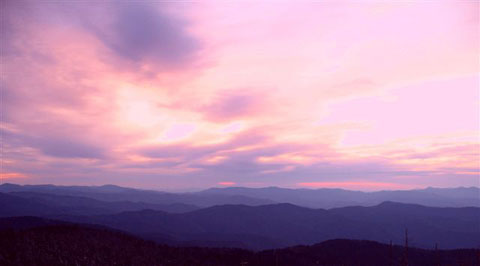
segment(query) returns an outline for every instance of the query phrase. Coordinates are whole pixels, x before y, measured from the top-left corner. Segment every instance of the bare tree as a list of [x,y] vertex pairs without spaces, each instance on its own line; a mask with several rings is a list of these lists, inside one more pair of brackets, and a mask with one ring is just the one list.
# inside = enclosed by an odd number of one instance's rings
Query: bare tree
[[407,266],[409,265],[408,260],[408,229],[405,229],[405,243],[404,252],[403,256],[402,263],[403,266]]

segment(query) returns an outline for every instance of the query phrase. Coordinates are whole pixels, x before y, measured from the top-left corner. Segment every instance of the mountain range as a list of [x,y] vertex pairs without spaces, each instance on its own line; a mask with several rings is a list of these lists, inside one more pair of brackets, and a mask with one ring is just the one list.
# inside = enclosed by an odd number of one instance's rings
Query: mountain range
[[476,187],[440,188],[431,188],[411,190],[384,191],[366,192],[337,189],[293,189],[273,187],[261,188],[230,187],[224,188],[213,188],[197,192],[181,193],[170,193],[151,190],[145,190],[121,187],[113,185],[95,186],[65,186],[43,185],[20,185],[5,183],[0,186],[0,192],[6,193],[17,192],[30,192],[43,193],[67,196],[85,197],[105,201],[125,201],[151,203],[164,205],[181,203],[201,207],[207,207],[225,204],[240,204],[254,206],[278,203],[289,203],[300,206],[312,208],[334,208],[350,206],[374,206],[386,201],[416,204],[434,207],[480,207],[480,189]]
[[[311,193],[321,195],[325,192],[332,193],[364,193],[339,190],[293,190],[276,188],[254,189],[237,188],[223,189],[212,189],[199,192],[179,194],[139,190],[108,185],[99,187],[68,187],[48,185],[34,186],[23,186],[3,183],[0,187],[0,217],[34,216],[85,224],[94,224],[125,231],[156,242],[177,246],[235,247],[257,250],[273,248],[281,248],[297,245],[307,245],[338,238],[364,240],[401,244],[405,237],[405,230],[408,229],[411,246],[431,248],[436,244],[442,248],[476,248],[480,246],[480,207],[434,207],[415,204],[387,201],[371,206],[352,206],[326,209],[301,206],[290,203],[278,203],[281,192],[291,195],[292,201],[301,199],[302,193]],[[459,188],[457,189],[431,189],[409,192],[419,194],[432,190],[445,198],[456,199],[474,198],[475,188]],[[463,190],[468,191],[463,197],[459,193]]]
[[60,215],[50,217],[73,222],[98,224],[125,231],[159,242],[173,244],[167,240],[196,243],[204,242],[217,243],[221,246],[237,247],[255,249],[279,248],[302,244],[312,244],[330,239],[338,238],[372,240],[386,243],[390,241],[399,244],[404,240],[406,228],[411,236],[411,245],[424,248],[431,248],[436,244],[443,248],[471,248],[480,246],[480,209],[475,207],[455,208],[439,208],[390,202],[371,207],[348,207],[328,210],[320,209],[311,209],[290,204],[278,204],[258,206],[232,205],[215,206],[180,214],[175,214],[151,210],[124,212],[112,215],[78,216]]
[[273,187],[261,188],[227,187],[229,188],[212,188],[196,193],[204,195],[238,195],[255,198],[267,199],[279,203],[289,203],[301,206],[313,208],[333,208],[351,206],[373,206],[381,203],[385,201],[393,201],[403,203],[409,203],[435,207],[458,207],[473,206],[480,207],[480,190],[476,187],[440,188],[434,188],[430,187],[425,189],[384,191],[364,192],[339,189],[294,189]]
[[204,195],[196,193],[172,193],[150,190],[143,190],[130,188],[126,188],[112,185],[96,186],[65,186],[43,185],[19,185],[7,183],[0,185],[0,192],[6,193],[19,192],[33,192],[54,195],[80,197],[84,197],[109,202],[138,202],[169,205],[181,203],[189,205],[195,205],[199,207],[206,207],[221,204],[232,204],[261,205],[274,203],[273,201],[265,199],[259,199],[241,195],[218,195],[212,194]]

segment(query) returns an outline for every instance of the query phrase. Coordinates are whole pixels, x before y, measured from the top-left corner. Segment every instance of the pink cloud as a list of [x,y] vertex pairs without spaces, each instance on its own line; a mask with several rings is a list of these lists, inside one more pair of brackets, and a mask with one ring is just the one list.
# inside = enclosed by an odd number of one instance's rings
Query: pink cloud
[[200,108],[200,111],[205,115],[207,119],[218,122],[236,120],[244,118],[250,119],[253,116],[261,114],[267,107],[267,99],[268,95],[266,95],[253,89],[240,89],[236,90],[232,90],[222,91],[213,97],[214,101]]
[[9,173],[0,173],[0,180],[14,179],[19,178],[26,178],[27,176],[21,173],[7,172]]

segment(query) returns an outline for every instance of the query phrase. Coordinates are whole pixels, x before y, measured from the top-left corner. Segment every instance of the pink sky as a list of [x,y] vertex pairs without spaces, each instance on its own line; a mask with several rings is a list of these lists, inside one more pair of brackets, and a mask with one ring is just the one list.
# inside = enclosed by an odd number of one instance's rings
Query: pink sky
[[379,2],[369,1],[271,2],[136,2],[35,2],[7,0],[3,2],[4,10],[2,33],[1,126],[3,148],[1,182],[28,184],[45,183],[95,185],[107,183],[153,189],[195,189],[216,186],[336,187],[365,190],[420,188],[424,187],[479,186],[480,179],[479,8],[477,1]]

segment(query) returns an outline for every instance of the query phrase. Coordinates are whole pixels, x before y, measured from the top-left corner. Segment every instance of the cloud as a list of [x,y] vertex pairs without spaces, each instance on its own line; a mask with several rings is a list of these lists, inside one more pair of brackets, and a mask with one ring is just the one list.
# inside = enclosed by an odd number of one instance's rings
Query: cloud
[[56,157],[69,158],[93,158],[97,159],[105,157],[105,152],[101,147],[97,146],[78,140],[66,137],[57,137],[49,136],[51,137],[34,138],[30,138],[27,142],[30,146],[39,149],[43,154]]
[[250,117],[253,115],[257,115],[263,111],[267,104],[266,101],[267,96],[263,93],[257,92],[251,89],[238,89],[236,90],[231,90],[223,91],[216,95],[211,103],[200,108],[200,110],[204,115],[206,119],[217,122],[221,122]]
[[39,151],[45,155],[62,158],[88,158],[97,159],[104,158],[106,154],[105,148],[94,141],[90,141],[86,138],[81,138],[82,134],[76,135],[70,134],[62,136],[56,132],[49,132],[51,133],[41,132],[38,127],[36,134],[26,135],[28,134],[17,132],[13,132],[6,130],[0,130],[4,141],[8,143],[7,148],[12,149],[26,147],[33,148]]
[[24,178],[27,176],[25,175],[20,173],[10,172],[3,172],[1,173],[0,174],[0,179],[11,179]]
[[417,152],[411,151],[403,158],[408,159],[433,159],[445,157],[454,158],[462,157],[466,159],[470,159],[471,158],[476,159],[478,162],[480,158],[480,144],[465,144],[459,143],[456,145],[451,145],[436,147],[429,151],[421,151]]
[[188,24],[179,18],[167,12],[167,6],[163,4],[158,5],[144,2],[125,2],[113,5],[109,5],[106,9],[106,16],[112,16],[109,23],[99,23],[92,17],[84,13],[83,25],[95,35],[106,46],[117,55],[132,62],[156,65],[162,70],[171,70],[186,65],[191,64],[197,54],[201,48],[200,42],[188,33],[186,28]]
[[267,137],[253,130],[240,133],[229,140],[223,143],[204,145],[195,145],[191,143],[170,144],[164,145],[157,145],[141,147],[136,151],[141,155],[153,158],[181,158],[187,161],[198,159],[204,156],[220,153],[227,152],[231,150],[257,144],[268,140]]
[[[123,2],[109,1],[103,1],[94,5],[84,2],[45,2],[39,3],[27,1],[7,1],[7,10],[2,33],[8,35],[6,42],[2,42],[3,51],[7,54],[18,55],[24,53],[18,46],[23,41],[28,41],[27,34],[39,34],[38,27],[51,28],[56,28],[60,30],[81,31],[94,38],[112,53],[109,55],[104,54],[100,47],[91,47],[99,53],[99,58],[113,66],[137,71],[164,72],[177,71],[195,65],[203,48],[202,42],[188,30],[190,22],[180,15],[187,7],[166,3],[150,3],[142,1]],[[115,60],[111,55],[116,56],[119,60]]]
[[235,182],[225,181],[221,181],[223,182],[218,182],[219,185],[226,186],[232,186],[236,184]]

